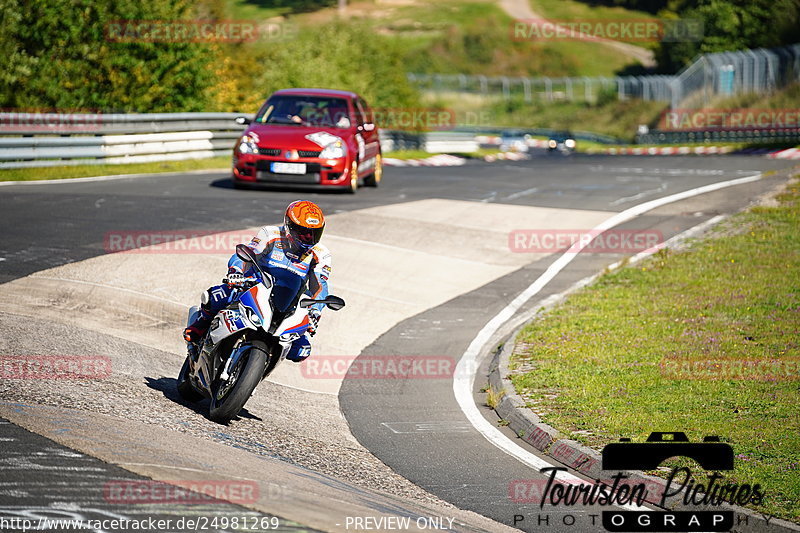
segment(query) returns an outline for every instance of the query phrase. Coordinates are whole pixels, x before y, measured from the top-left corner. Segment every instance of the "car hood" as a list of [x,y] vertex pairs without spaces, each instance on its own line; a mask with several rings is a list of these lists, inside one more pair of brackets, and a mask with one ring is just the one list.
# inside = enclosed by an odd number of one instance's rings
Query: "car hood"
[[322,147],[306,138],[306,136],[317,132],[324,132],[344,138],[348,135],[349,131],[345,129],[271,125],[252,125],[248,128],[247,133],[257,137],[257,143],[259,147],[270,148],[290,148],[297,149],[318,150]]

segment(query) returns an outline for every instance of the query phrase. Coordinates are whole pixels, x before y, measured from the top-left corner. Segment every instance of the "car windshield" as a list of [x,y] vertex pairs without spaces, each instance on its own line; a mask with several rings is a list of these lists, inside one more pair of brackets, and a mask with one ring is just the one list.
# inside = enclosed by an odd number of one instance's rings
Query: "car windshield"
[[256,117],[256,123],[322,127],[349,128],[352,123],[346,100],[341,98],[318,96],[290,95],[280,95],[270,98]]

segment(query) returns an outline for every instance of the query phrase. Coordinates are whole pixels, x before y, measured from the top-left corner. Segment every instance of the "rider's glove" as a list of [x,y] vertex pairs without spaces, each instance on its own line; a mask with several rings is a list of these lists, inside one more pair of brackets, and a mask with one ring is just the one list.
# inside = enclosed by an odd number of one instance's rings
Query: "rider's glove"
[[233,271],[235,272],[230,272],[227,276],[223,281],[230,287],[242,287],[245,283],[245,278],[243,274],[239,272]]
[[308,315],[310,324],[308,330],[308,331],[311,336],[315,335],[320,318],[321,314],[319,310],[311,308],[312,309],[308,309]]

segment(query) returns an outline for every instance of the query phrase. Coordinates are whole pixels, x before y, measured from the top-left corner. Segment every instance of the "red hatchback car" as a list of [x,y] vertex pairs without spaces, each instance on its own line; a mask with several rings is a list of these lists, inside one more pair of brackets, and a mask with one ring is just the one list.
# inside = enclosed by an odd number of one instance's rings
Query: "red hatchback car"
[[261,107],[252,121],[244,117],[237,117],[237,123],[249,125],[233,149],[233,180],[237,187],[261,184],[340,188],[355,193],[360,183],[375,188],[381,180],[382,170],[381,148],[377,129],[370,109],[362,98],[352,92],[322,89],[285,89],[273,93]]

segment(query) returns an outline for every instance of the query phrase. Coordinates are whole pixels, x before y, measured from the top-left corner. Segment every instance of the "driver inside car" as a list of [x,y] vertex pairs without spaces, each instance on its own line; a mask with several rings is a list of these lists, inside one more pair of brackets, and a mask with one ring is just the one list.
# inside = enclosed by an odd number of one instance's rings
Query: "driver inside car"
[[[331,255],[327,247],[319,243],[325,226],[324,214],[314,202],[297,200],[286,208],[283,226],[263,226],[247,246],[256,254],[260,267],[274,277],[273,303],[278,311],[284,311],[297,302],[297,293],[304,287],[304,295],[314,299],[324,299],[329,295],[328,282],[331,270]],[[257,271],[252,265],[233,254],[228,263],[228,274],[223,284],[212,287],[202,293],[200,311],[196,320],[184,330],[184,338],[187,343],[197,344],[207,332],[213,318],[219,311],[237,300],[247,278],[256,275]],[[306,359],[312,352],[309,337],[315,334],[324,304],[320,303],[308,307],[309,329],[293,342],[286,358],[298,363]]]

